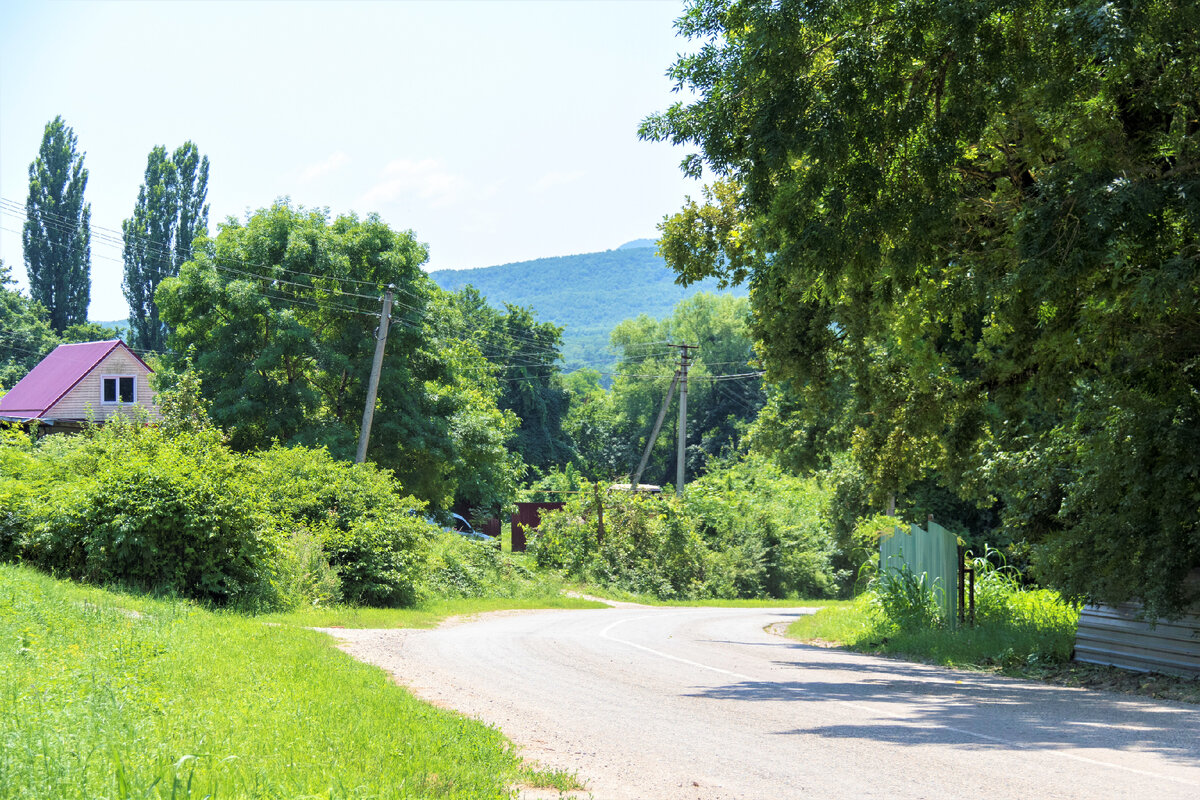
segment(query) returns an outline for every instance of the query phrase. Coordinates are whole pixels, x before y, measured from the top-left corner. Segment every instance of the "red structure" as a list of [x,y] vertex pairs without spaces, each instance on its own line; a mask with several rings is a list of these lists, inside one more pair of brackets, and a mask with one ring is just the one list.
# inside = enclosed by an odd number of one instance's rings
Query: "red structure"
[[516,502],[517,513],[512,516],[512,552],[523,552],[526,548],[526,531],[536,529],[540,523],[541,513],[546,510],[556,510],[561,509],[566,505],[562,502]]

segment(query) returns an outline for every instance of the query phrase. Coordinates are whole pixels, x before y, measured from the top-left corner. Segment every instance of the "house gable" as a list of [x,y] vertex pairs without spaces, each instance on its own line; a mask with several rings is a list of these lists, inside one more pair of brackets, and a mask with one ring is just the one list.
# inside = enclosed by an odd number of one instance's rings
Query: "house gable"
[[[150,416],[156,419],[160,417],[153,403],[154,393],[149,384],[150,367],[120,340],[61,345],[45,358],[7,393],[0,401],[0,415],[12,418],[82,420],[90,415],[97,420],[103,420],[133,405],[142,406]],[[104,377],[132,377],[135,397],[135,403],[104,402],[103,391]]]
[[[154,393],[149,383],[150,368],[123,344],[106,355],[85,374],[47,410],[45,417],[59,419],[84,419],[90,416],[97,421],[103,421],[119,413],[128,413],[133,406],[143,407],[152,419],[160,418],[157,407],[153,404]],[[134,403],[104,402],[104,378],[133,377],[135,386]]]

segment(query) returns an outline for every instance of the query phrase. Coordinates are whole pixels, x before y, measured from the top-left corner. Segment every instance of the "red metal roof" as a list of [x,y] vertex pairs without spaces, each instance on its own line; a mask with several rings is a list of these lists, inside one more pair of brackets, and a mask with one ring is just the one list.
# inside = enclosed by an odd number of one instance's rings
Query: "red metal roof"
[[54,405],[109,354],[118,347],[129,349],[119,338],[107,341],[60,345],[45,358],[7,393],[0,400],[0,415],[27,418],[39,418],[45,416]]

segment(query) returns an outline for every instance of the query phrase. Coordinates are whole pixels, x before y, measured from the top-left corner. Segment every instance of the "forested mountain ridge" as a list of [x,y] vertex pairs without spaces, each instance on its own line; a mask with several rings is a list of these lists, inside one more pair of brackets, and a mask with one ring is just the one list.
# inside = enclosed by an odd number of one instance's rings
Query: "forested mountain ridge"
[[614,250],[559,257],[551,257],[474,269],[434,271],[428,274],[442,288],[451,292],[471,284],[491,303],[499,307],[506,303],[532,308],[540,321],[548,321],[563,327],[563,356],[567,370],[587,365],[603,369],[617,360],[609,347],[609,333],[620,321],[645,313],[657,319],[669,316],[677,304],[701,291],[746,296],[745,286],[721,291],[713,278],[684,287],[675,283],[676,276],[656,253],[651,240],[636,240]]

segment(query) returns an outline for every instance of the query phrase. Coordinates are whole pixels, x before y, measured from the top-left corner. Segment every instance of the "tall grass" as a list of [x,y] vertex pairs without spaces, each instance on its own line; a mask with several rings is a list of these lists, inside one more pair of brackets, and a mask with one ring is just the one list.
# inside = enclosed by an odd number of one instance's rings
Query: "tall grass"
[[59,582],[24,568],[0,566],[0,798],[502,798],[522,768],[498,730],[424,704],[390,682],[380,670],[357,663],[333,648],[326,637],[310,631],[270,625],[232,614],[214,614],[185,603],[118,595]]
[[813,616],[799,619],[787,629],[791,638],[838,643],[857,650],[903,655],[950,666],[1011,666],[1064,662],[1070,659],[1079,614],[1077,609],[1051,590],[1023,590],[1012,571],[988,559],[990,553],[972,560],[977,574],[977,624],[954,627],[941,618],[930,588],[910,573],[890,571],[881,574],[855,602],[847,606],[823,609]]

